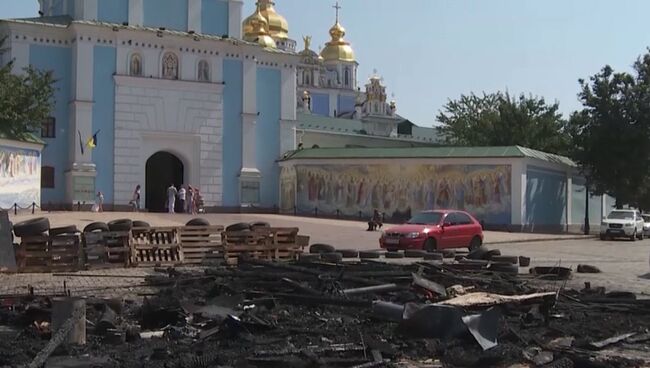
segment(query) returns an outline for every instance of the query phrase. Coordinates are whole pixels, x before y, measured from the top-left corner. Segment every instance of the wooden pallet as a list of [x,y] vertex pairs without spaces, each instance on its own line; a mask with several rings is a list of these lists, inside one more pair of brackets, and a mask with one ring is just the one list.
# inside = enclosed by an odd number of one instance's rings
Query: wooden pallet
[[131,250],[130,243],[130,232],[126,231],[120,232],[92,232],[84,233],[82,237],[83,241],[83,252],[84,256],[83,263],[85,269],[99,269],[129,267],[130,263]]
[[[259,228],[252,231],[224,232],[222,236],[224,240],[224,259],[229,264],[236,264],[239,257],[245,254],[249,257],[257,259],[276,260],[292,260],[296,259],[303,249],[302,243],[305,243],[305,238],[298,238],[298,228]],[[307,236],[306,243],[310,240]]]
[[77,271],[80,266],[80,239],[78,235],[61,235],[57,236],[41,235],[36,236],[26,236],[21,238],[21,243],[16,251],[16,260],[18,267],[18,272],[27,273],[46,273],[58,271]]
[[131,260],[133,265],[141,267],[170,266],[174,266],[183,263],[183,256],[179,234],[179,228],[175,227],[153,227],[149,228],[136,228],[132,229],[132,244]]
[[214,226],[204,226],[190,227],[188,226],[179,228],[179,237],[182,250],[184,264],[208,264],[218,262],[224,259],[224,248],[222,240],[222,234],[224,227],[220,225]]

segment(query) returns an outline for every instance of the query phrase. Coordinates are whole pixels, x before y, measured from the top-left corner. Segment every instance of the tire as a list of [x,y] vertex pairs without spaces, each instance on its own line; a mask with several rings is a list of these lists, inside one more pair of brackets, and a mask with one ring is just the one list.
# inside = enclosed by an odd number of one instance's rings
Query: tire
[[423,247],[423,249],[427,252],[433,252],[437,250],[437,244],[436,239],[432,238],[428,238],[425,243]]
[[605,241],[607,239],[606,235],[602,234],[600,234],[600,239],[601,241]]
[[301,253],[298,258],[299,263],[307,263],[318,262],[321,260],[321,256],[322,255],[318,254]]
[[250,224],[246,223],[237,223],[229,226],[225,229],[226,232],[237,231],[244,231],[249,230],[251,229]]
[[638,233],[638,239],[642,241],[644,239],[644,235],[643,230],[642,231]]
[[426,251],[422,250],[405,250],[404,253],[405,257],[408,258],[424,258],[424,257],[427,253]]
[[630,236],[630,240],[633,242],[636,241],[637,237],[637,233],[636,229],[635,229],[631,237]]
[[359,254],[360,259],[377,259],[381,257],[382,253],[378,251],[360,251]]
[[14,233],[17,237],[20,237],[34,235],[40,235],[50,230],[50,223],[48,219],[41,217],[17,223],[13,225]]
[[492,249],[494,250],[489,250],[485,255],[483,259],[487,260],[491,260],[493,258],[491,257],[499,256],[501,255],[501,251],[498,249]]
[[259,221],[257,222],[253,222],[249,224],[251,229],[258,228],[269,228],[271,227],[269,223],[267,222],[263,222]]
[[345,258],[357,258],[359,257],[359,253],[357,250],[349,249],[337,249],[336,252],[341,253],[344,259]]
[[519,259],[519,263],[520,267],[529,267],[531,262],[531,258],[530,257],[520,256]]
[[517,265],[512,264],[508,263],[493,263],[489,265],[488,270],[495,272],[498,272],[512,274],[517,274],[519,273],[519,269]]
[[385,258],[390,259],[401,259],[405,257],[404,253],[400,251],[395,251],[397,252],[388,252],[385,254]]
[[337,252],[331,252],[329,253],[321,253],[320,256],[322,260],[322,261],[332,263],[339,263],[343,260],[343,256],[341,253]]
[[133,228],[133,224],[132,220],[128,219],[120,219],[112,221],[111,221],[107,223],[108,227],[110,231],[129,231]]
[[91,232],[106,232],[110,231],[110,230],[107,224],[102,222],[94,222],[84,227],[83,231],[84,233]]
[[426,253],[424,256],[424,260],[441,261],[443,260],[443,254],[441,253]]
[[485,260],[467,259],[461,259],[457,261],[462,264],[474,264],[483,266],[487,266],[489,263],[489,261]]
[[206,220],[202,218],[196,218],[192,219],[186,223],[186,226],[198,227],[203,226],[210,226],[210,223]]
[[150,224],[144,221],[142,221],[134,220],[132,223],[133,228],[149,228],[151,227]]
[[55,228],[51,228],[49,231],[49,235],[52,236],[75,234],[79,233],[79,231],[75,225],[72,225],[68,226]]
[[314,254],[332,253],[336,250],[333,246],[326,244],[314,244],[310,246],[309,253]]
[[470,252],[479,248],[482,246],[482,241],[480,237],[478,236],[474,236],[471,240],[469,245],[468,248],[470,251]]
[[483,246],[479,246],[479,247],[469,252],[467,256],[468,259],[474,259],[479,260],[484,259],[484,258],[489,251],[489,249]]
[[520,264],[519,263],[519,257],[513,256],[496,256],[492,257],[491,261],[499,263],[506,263],[516,265]]

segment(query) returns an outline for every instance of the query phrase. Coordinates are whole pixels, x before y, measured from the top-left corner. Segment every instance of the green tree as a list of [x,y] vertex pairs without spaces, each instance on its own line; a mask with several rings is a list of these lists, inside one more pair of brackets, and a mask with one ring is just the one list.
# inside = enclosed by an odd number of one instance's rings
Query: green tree
[[583,109],[573,114],[569,121],[569,131],[572,142],[571,156],[582,168],[583,172],[588,179],[592,190],[596,194],[607,194],[616,198],[617,207],[627,204],[646,208],[650,208],[650,197],[647,186],[650,167],[650,53],[636,60],[632,73],[616,73],[611,67],[606,66],[587,81],[580,80],[581,91],[578,96],[583,105]]
[[558,111],[559,107],[557,103],[547,104],[543,98],[521,95],[515,98],[506,93],[497,92],[480,96],[474,94],[466,95],[461,95],[460,99],[448,101],[438,115],[437,120],[441,125],[440,130],[447,144],[467,146],[505,146],[518,145],[552,153],[565,154],[568,147],[568,139],[565,133],[566,122]]
[[[54,78],[52,72],[38,70],[30,66],[24,69],[22,74],[13,74],[13,61],[0,67],[0,134],[9,137],[20,139],[39,129],[42,121],[49,116],[54,104]],[[0,49],[5,40],[1,39],[0,44]]]

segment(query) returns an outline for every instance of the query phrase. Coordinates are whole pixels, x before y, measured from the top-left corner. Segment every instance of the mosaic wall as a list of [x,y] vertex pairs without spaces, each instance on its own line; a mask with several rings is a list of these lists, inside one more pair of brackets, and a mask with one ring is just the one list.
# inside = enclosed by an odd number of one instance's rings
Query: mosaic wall
[[507,165],[435,165],[414,164],[410,165],[299,165],[283,168],[281,175],[281,209],[286,212],[292,211],[294,205],[299,213],[313,213],[316,207],[321,214],[335,214],[338,209],[342,215],[356,216],[361,212],[368,217],[375,208],[393,218],[408,218],[412,214],[421,210],[445,208],[466,210],[477,218],[488,224],[509,224],[511,220],[511,167]]
[[5,146],[0,146],[0,208],[5,209],[11,208],[15,203],[22,207],[28,207],[34,202],[40,206],[41,166],[41,156],[39,152],[34,150],[30,150],[18,149]]

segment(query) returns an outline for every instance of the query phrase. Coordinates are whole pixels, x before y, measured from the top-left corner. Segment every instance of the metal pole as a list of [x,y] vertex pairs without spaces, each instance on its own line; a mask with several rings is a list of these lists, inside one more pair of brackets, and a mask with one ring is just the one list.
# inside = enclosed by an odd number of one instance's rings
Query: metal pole
[[589,208],[589,200],[590,198],[588,181],[585,184],[585,190],[586,196],[585,201],[586,199],[585,206],[585,217],[584,232],[585,236],[590,234],[590,229]]

